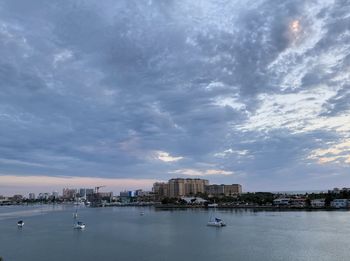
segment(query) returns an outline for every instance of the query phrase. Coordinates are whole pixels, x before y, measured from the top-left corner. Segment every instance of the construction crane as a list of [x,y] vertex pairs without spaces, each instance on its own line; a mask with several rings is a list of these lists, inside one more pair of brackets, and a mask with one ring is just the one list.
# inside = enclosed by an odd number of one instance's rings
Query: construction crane
[[100,186],[96,186],[95,188],[95,192],[96,194],[99,193],[99,189],[103,187],[107,187],[104,185]]

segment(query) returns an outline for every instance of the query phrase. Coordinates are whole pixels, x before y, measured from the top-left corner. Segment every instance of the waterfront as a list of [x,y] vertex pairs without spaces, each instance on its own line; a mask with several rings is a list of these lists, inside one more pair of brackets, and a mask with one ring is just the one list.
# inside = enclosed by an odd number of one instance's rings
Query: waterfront
[[[82,208],[79,212],[80,218],[88,225],[84,232],[72,229],[73,222],[72,215],[74,207],[68,206],[22,207],[0,207],[0,253],[6,261],[14,261],[31,260],[35,261],[82,260],[86,261],[99,260],[240,260],[328,260],[348,260],[348,236],[350,232],[350,212],[346,211],[290,212],[270,212],[264,211],[256,212],[248,210],[222,210],[215,212],[226,221],[228,227],[220,228],[206,227],[210,212],[202,209],[167,211],[156,211],[152,208],[125,207],[121,208]],[[23,229],[17,229],[16,222],[20,217],[26,221]],[[140,211],[146,212],[142,217]]]

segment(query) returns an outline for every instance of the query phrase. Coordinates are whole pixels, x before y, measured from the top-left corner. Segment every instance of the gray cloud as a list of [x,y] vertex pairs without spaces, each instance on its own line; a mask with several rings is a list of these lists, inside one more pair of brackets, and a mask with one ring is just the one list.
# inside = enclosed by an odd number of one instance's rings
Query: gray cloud
[[[93,1],[37,1],[4,1],[0,3],[0,170],[20,175],[32,174],[167,179],[182,169],[197,169],[204,173],[208,169],[231,171],[234,175],[211,178],[213,182],[241,182],[248,187],[255,188],[273,178],[275,188],[284,182],[284,175],[289,175],[292,189],[296,187],[299,179],[306,178],[308,187],[313,188],[313,180],[307,174],[332,168],[341,174],[348,170],[347,164],[337,167],[312,160],[309,156],[313,151],[347,140],[350,123],[345,116],[349,111],[348,95],[349,45],[349,6],[346,2],[314,1],[285,1],[277,3],[266,1],[104,1],[100,3]],[[183,159],[172,162],[164,162],[154,157],[156,151],[162,151]]]

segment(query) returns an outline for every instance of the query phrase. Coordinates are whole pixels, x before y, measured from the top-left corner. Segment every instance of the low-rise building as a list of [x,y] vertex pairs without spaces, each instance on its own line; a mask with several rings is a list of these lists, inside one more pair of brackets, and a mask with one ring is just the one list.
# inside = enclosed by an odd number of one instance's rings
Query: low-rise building
[[278,198],[273,200],[273,205],[279,206],[283,206],[290,205],[291,198],[290,200],[290,198]]
[[0,205],[10,205],[11,204],[11,200],[9,198],[1,196],[0,199]]
[[311,200],[311,207],[318,208],[325,207],[325,199],[313,199],[315,200]]
[[348,206],[348,199],[336,199],[331,202],[331,207],[336,208],[347,208]]
[[23,195],[21,195],[17,194],[13,196],[12,199],[13,201],[18,202],[22,201],[23,199]]
[[305,207],[306,205],[306,200],[303,198],[294,198],[290,200],[290,205],[294,207]]

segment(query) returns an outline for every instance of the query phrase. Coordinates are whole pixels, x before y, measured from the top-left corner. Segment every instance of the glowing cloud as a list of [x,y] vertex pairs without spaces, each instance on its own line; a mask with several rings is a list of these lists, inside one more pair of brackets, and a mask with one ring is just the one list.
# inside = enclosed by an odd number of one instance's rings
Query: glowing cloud
[[337,144],[335,144],[326,149],[318,149],[314,150],[308,158],[311,159],[317,160],[319,164],[334,163],[345,163],[349,164],[350,162],[350,140],[343,140],[343,141]]
[[175,162],[180,160],[184,158],[180,156],[178,157],[174,157],[169,154],[169,153],[162,151],[157,151],[155,152],[156,156],[156,159],[160,160],[164,162]]
[[217,169],[200,170],[196,169],[181,169],[171,172],[171,173],[183,175],[192,176],[205,176],[218,175],[222,175],[226,176],[229,175],[233,175],[234,173],[230,171],[228,171]]

